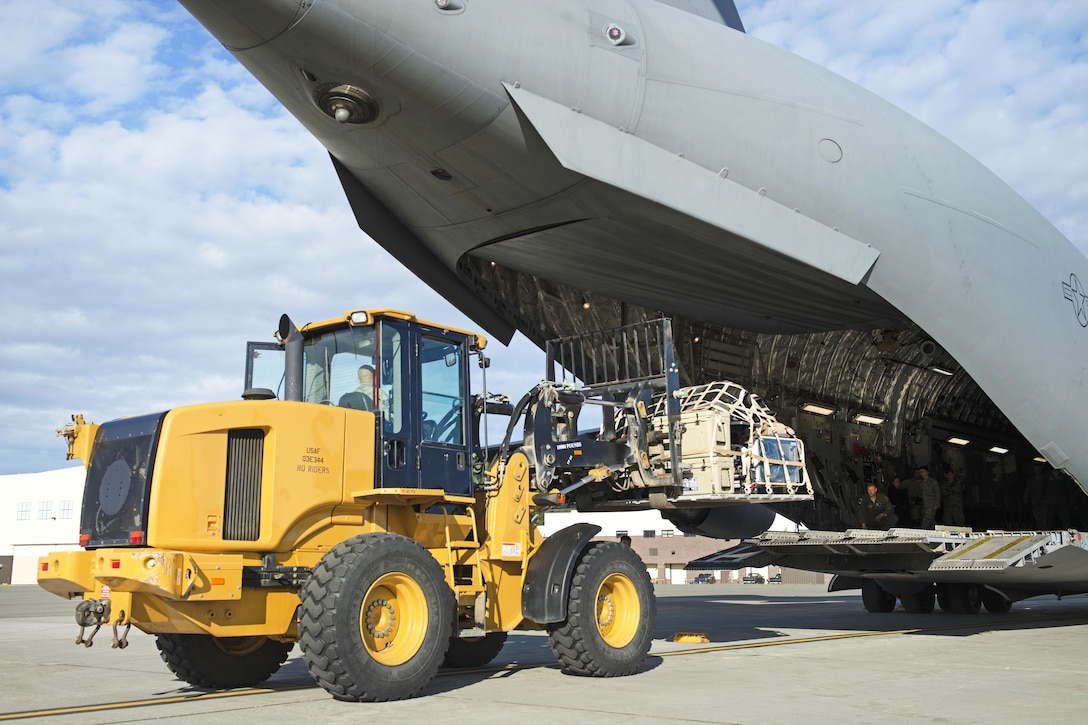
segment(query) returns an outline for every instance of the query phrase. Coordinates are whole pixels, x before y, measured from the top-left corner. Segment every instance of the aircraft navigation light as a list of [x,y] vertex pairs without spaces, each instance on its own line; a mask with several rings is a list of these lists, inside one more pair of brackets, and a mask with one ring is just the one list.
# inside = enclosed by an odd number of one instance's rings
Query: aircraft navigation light
[[864,413],[859,413],[854,416],[853,422],[871,425],[882,425],[885,420],[885,417]]
[[995,446],[990,447],[989,452],[1000,454],[1005,454],[1009,452],[1009,449],[999,446]]
[[954,437],[948,438],[948,442],[957,445],[963,446],[967,445],[970,441],[970,440],[952,436]]
[[836,412],[836,408],[828,405],[810,402],[806,402],[800,406],[802,410],[808,412],[824,416],[831,416]]

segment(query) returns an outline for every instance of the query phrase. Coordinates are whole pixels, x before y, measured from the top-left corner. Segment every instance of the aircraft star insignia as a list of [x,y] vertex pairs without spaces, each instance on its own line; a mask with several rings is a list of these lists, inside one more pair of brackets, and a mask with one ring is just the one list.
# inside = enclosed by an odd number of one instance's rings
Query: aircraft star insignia
[[1069,283],[1063,282],[1064,297],[1069,300],[1072,304],[1078,321],[1082,327],[1088,327],[1088,295],[1085,294],[1083,286],[1076,274],[1070,274]]

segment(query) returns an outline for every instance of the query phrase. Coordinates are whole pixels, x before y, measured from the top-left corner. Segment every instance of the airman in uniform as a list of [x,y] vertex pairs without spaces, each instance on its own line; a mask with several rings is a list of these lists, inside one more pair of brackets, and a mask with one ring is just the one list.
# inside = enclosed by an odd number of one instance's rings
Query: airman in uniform
[[874,529],[887,530],[896,525],[898,521],[898,517],[895,513],[891,502],[887,495],[881,493],[875,483],[870,482],[867,486],[867,496],[861,501],[862,519],[862,527],[866,529]]
[[963,508],[964,486],[963,482],[958,479],[954,471],[949,469],[944,472],[945,481],[941,486],[941,495],[942,521],[945,525],[964,526],[965,520]]

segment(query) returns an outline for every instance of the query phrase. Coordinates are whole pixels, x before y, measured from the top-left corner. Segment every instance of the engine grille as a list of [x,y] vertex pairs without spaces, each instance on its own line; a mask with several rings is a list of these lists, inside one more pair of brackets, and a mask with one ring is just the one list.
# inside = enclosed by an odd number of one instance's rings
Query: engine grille
[[137,545],[132,536],[134,532],[139,532],[139,543],[143,543],[143,533],[146,529],[149,497],[158,436],[165,412],[110,421],[102,424],[97,433],[86,478],[80,532],[88,537],[88,548]]
[[236,429],[228,432],[223,534],[224,540],[247,541],[258,540],[260,533],[260,514],[262,471],[265,432],[261,429]]

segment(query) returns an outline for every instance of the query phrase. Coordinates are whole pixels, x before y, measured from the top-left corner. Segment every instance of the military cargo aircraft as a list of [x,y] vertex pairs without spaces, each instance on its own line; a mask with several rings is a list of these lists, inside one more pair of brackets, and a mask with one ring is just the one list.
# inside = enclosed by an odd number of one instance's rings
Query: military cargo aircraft
[[[535,342],[667,315],[673,320],[683,383],[729,378],[754,391],[807,440],[817,502],[776,507],[814,529],[856,527],[865,481],[887,484],[916,465],[951,468],[964,480],[967,525],[981,528],[1036,528],[1023,484],[1036,458],[1061,473],[1058,486],[1075,518],[1088,480],[1088,449],[1082,443],[1088,416],[1088,259],[1020,196],[968,154],[910,115],[824,68],[746,35],[732,0],[399,0],[179,0],[326,147],[360,227],[365,233],[502,342],[518,330]],[[706,513],[683,524],[699,534],[728,538],[735,532]]]

